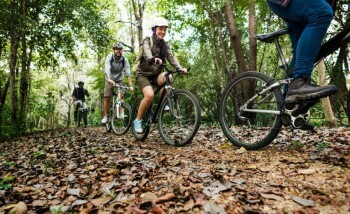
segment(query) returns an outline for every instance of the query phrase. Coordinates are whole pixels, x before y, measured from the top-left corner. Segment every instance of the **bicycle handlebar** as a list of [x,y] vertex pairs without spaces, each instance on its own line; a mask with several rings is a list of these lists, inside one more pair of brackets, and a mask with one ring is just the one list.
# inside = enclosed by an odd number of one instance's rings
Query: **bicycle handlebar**
[[131,87],[129,86],[124,86],[117,83],[116,83],[114,87],[120,89],[118,88],[125,90],[131,90]]

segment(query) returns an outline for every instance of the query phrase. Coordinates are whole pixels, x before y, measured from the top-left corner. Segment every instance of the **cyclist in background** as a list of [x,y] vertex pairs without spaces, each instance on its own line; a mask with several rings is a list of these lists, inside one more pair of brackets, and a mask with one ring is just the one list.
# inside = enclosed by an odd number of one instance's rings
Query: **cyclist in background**
[[[294,66],[294,70],[291,77],[293,78],[292,82],[289,84],[286,99],[286,103],[296,103],[300,101],[315,100],[334,94],[337,90],[337,86],[331,85],[323,86],[311,85],[311,75],[316,57],[320,48],[322,41],[333,18],[333,10],[329,3],[325,0],[267,0],[268,5],[273,12],[285,20],[290,31],[289,35],[291,40],[293,52],[293,57],[290,66]],[[332,1],[334,5],[334,0]]]
[[114,53],[110,54],[106,57],[105,64],[105,74],[104,101],[104,116],[101,123],[106,123],[108,119],[108,111],[110,104],[111,97],[113,96],[113,89],[116,83],[122,84],[123,80],[123,75],[122,71],[124,71],[128,81],[129,86],[131,91],[133,91],[132,81],[131,77],[130,66],[129,62],[127,58],[123,56],[122,51],[123,53],[123,46],[121,42],[118,42],[113,44],[112,48]]
[[154,92],[152,86],[162,86],[165,82],[165,74],[162,70],[161,64],[165,63],[166,58],[171,65],[177,70],[181,70],[186,73],[188,71],[182,67],[177,58],[173,53],[168,43],[164,41],[164,39],[168,25],[168,21],[162,17],[158,17],[152,21],[151,26],[153,33],[153,37],[147,37],[143,39],[143,56],[140,62],[139,70],[136,76],[136,83],[142,92],[144,97],[141,101],[136,119],[134,121],[134,127],[136,132],[141,133],[143,132],[142,125],[142,116],[152,103],[154,96]]
[[[83,81],[79,81],[78,83],[78,87],[74,88],[72,95],[73,100],[76,107],[74,113],[74,118],[76,121],[78,109],[84,104],[85,105],[85,96],[87,96],[90,101],[91,97],[90,94],[89,94],[87,89],[84,88],[84,83]],[[85,107],[87,106],[83,106]]]

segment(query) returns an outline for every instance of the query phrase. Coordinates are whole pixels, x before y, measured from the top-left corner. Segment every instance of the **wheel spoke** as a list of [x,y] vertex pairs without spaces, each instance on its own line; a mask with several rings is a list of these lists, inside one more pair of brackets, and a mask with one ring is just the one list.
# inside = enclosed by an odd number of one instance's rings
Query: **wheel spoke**
[[242,146],[248,149],[257,149],[265,146],[271,142],[277,135],[281,126],[280,114],[281,110],[282,96],[278,87],[273,88],[270,90],[265,90],[269,82],[271,82],[271,78],[257,72],[246,72],[236,77],[228,86],[227,86],[222,95],[219,107],[219,119],[221,128],[229,140],[234,144],[238,146]]

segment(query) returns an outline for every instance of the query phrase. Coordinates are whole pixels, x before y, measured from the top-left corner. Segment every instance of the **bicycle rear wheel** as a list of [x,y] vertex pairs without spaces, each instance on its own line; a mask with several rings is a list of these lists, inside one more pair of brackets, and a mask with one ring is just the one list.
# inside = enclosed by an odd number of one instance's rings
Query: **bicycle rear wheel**
[[220,125],[225,135],[234,145],[248,149],[259,149],[269,144],[275,139],[279,132],[282,125],[280,112],[283,104],[283,99],[280,88],[276,87],[270,90],[261,93],[267,86],[274,82],[273,79],[259,72],[244,72],[236,77],[234,80],[229,83],[222,94],[219,106],[219,119]]
[[111,124],[113,132],[117,135],[122,135],[126,133],[129,129],[131,125],[131,110],[132,112],[130,105],[126,103],[122,103],[120,108],[123,108],[123,115],[120,111],[119,116],[119,118],[118,119],[117,109],[114,109],[113,114],[111,120]]
[[[152,123],[150,116],[151,110],[151,105],[149,108],[144,114],[142,118],[142,124],[143,132],[141,133],[137,133],[132,123],[132,133],[136,140],[140,141],[144,141],[147,137],[150,131],[150,127]],[[140,101],[139,101],[134,105],[133,112],[133,120],[135,120],[136,119],[140,103]]]
[[[195,95],[190,92],[186,90],[181,89],[174,91],[169,104],[169,99],[166,99],[163,103],[161,107],[158,123],[158,127],[160,134],[162,138],[167,144],[175,146],[182,146],[190,143],[196,134],[199,128],[201,120],[201,112],[199,102]],[[169,110],[165,110],[166,106],[170,108]],[[172,115],[171,109],[173,109],[173,113]]]

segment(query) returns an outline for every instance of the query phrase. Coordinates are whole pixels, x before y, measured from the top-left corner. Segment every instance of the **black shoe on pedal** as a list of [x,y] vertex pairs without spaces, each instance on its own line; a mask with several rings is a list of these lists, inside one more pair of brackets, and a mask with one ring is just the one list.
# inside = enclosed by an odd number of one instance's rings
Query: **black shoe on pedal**
[[288,85],[288,89],[287,96],[285,102],[288,103],[294,103],[302,101],[313,100],[318,99],[332,95],[336,93],[338,88],[334,85],[319,86],[315,85],[311,85],[309,80],[307,79],[301,78],[297,78],[292,80],[292,82]]

